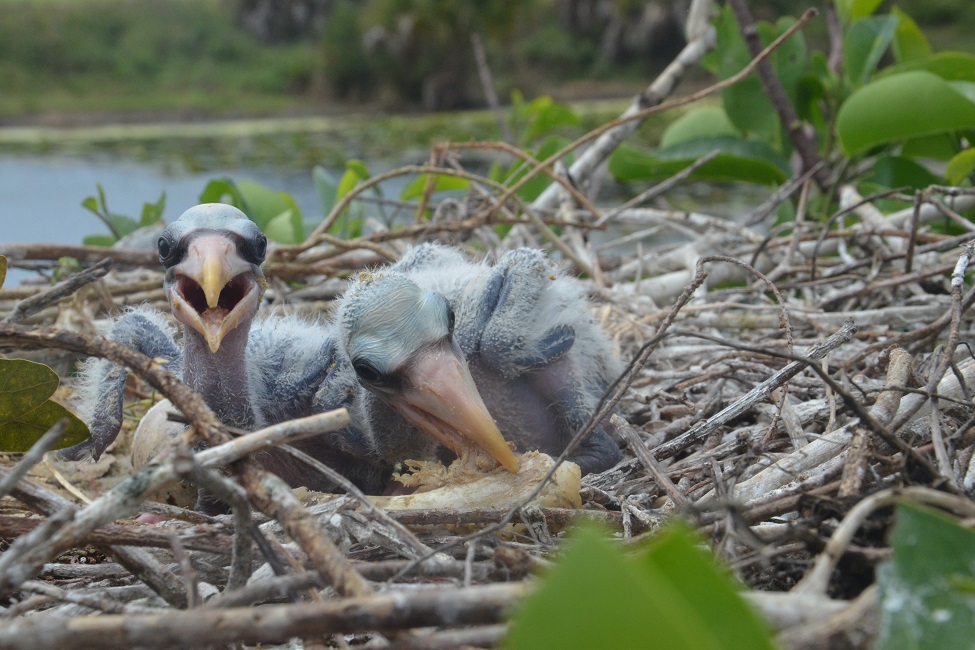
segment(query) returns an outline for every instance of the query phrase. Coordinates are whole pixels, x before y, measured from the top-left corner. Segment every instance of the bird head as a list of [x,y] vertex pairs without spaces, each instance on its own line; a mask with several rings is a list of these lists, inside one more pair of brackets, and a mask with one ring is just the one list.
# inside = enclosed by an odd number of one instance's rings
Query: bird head
[[266,254],[267,240],[259,227],[233,206],[222,204],[202,204],[190,208],[164,230],[157,242],[158,257],[166,270],[165,288],[174,316],[205,339],[212,353],[216,353],[226,335],[238,326],[250,322],[256,313],[267,284],[261,266]]
[[517,472],[518,463],[486,407],[476,387],[465,358],[453,338],[454,314],[445,297],[437,293],[424,290],[406,276],[396,272],[359,273],[344,295],[339,311],[342,344],[361,385],[387,404],[408,422],[459,454],[474,445],[486,451],[509,471]]

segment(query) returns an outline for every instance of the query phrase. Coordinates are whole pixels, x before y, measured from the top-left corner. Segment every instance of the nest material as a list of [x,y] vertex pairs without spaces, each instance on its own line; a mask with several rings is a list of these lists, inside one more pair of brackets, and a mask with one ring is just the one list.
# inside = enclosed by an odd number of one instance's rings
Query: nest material
[[[871,616],[849,617],[850,611],[871,611],[869,598],[891,521],[891,493],[940,504],[936,494],[967,502],[975,480],[970,383],[975,367],[961,342],[972,337],[966,311],[973,295],[952,287],[946,274],[960,259],[951,237],[931,234],[907,256],[905,240],[862,224],[815,248],[809,240],[819,226],[797,224],[793,233],[764,239],[744,226],[725,221],[716,235],[710,221],[700,234],[637,256],[605,244],[598,252],[578,238],[574,254],[600,270],[590,280],[593,312],[631,367],[609,398],[617,405],[607,410],[627,458],[613,470],[583,478],[581,516],[598,519],[627,539],[645,534],[678,513],[707,535],[715,549],[756,592],[781,593],[781,600],[759,606],[768,613],[815,600],[823,616],[781,617],[784,641],[800,647],[807,640],[870,638]],[[165,523],[101,524],[55,543],[36,518],[22,518],[24,504],[35,513],[51,515],[73,495],[64,491],[67,483],[93,498],[131,472],[123,442],[97,466],[43,463],[15,491],[20,510],[8,498],[3,533],[11,539],[29,530],[58,552],[37,562],[39,580],[12,583],[11,566],[3,567],[10,613],[42,617],[98,611],[132,614],[167,606],[167,590],[148,574],[157,571],[196,587],[191,598],[250,604],[280,602],[280,583],[321,588],[322,568],[309,553],[310,536],[327,534],[365,586],[403,574],[383,589],[394,592],[428,581],[461,585],[523,578],[558,545],[559,532],[575,512],[557,507],[520,508],[512,530],[506,506],[442,507],[377,515],[350,497],[310,505],[305,514],[325,529],[301,533],[292,513],[261,524],[267,543],[296,568],[287,580],[254,573],[245,595],[216,594],[227,583],[235,540],[234,517],[209,518],[148,503],[128,503],[119,511],[143,510],[175,518]],[[145,272],[118,269],[25,318],[26,322],[97,332],[118,307],[145,298]],[[271,301],[292,310],[323,311],[314,287],[332,286],[311,273],[299,290],[272,279]],[[467,240],[497,253],[513,244],[535,243],[532,229],[498,242],[488,226],[463,231]],[[858,515],[856,533],[832,556],[823,551],[853,506],[868,499],[874,505]],[[654,212],[654,222],[688,231],[704,216]],[[128,395],[138,411],[158,395],[140,379],[130,381]],[[688,279],[679,292],[668,292],[646,271],[655,265],[657,277],[683,273]],[[262,496],[241,477],[256,504],[289,498],[271,492]],[[433,561],[407,568],[408,560],[448,545]],[[466,545],[448,544],[470,529],[482,533]],[[693,248],[699,261],[691,270],[679,266]],[[126,557],[120,544],[142,545],[135,558]],[[9,315],[25,291],[1,303]],[[74,356],[47,351],[53,363],[70,361]],[[490,644],[499,631],[489,626],[481,640]],[[490,611],[493,596],[486,591],[479,606]],[[629,216],[649,219],[645,209]],[[303,573],[301,563],[320,570]]]

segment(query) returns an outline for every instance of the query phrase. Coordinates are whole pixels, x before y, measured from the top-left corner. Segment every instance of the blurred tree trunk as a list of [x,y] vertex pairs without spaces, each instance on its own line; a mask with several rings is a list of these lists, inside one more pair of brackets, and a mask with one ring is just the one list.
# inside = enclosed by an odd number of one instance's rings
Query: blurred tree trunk
[[321,33],[333,4],[332,0],[236,0],[236,13],[238,22],[248,31],[264,42],[277,42],[292,41]]

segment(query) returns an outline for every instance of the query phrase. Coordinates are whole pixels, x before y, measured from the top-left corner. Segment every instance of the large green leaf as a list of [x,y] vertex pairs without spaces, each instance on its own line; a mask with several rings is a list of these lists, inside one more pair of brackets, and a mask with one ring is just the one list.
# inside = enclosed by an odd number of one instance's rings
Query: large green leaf
[[957,138],[951,133],[939,133],[910,139],[905,141],[901,148],[901,155],[916,158],[925,158],[946,161],[952,158],[957,152],[958,147]]
[[847,155],[853,155],[879,144],[927,135],[975,127],[975,104],[934,73],[922,71],[911,71],[883,77],[859,89],[841,106],[837,118],[837,131],[842,148]]
[[926,37],[913,19],[899,8],[895,6],[890,12],[898,18],[898,23],[893,43],[893,49],[895,58],[899,63],[914,60],[919,60],[931,56],[932,50]]
[[64,417],[68,419],[67,429],[57,448],[75,445],[88,438],[90,434],[86,425],[79,419],[62,406],[49,399],[59,385],[59,379],[56,373],[45,365],[21,359],[0,359],[0,452],[25,452],[51,427]]
[[975,578],[975,534],[942,515],[915,505],[901,504],[897,510],[897,521],[892,534],[893,560],[878,568],[878,601],[880,616],[880,629],[874,647],[884,650],[919,650],[929,648],[971,648],[975,626],[975,591],[971,587]]
[[350,160],[346,162],[346,170],[343,175],[338,184],[336,194],[337,199],[342,199],[350,192],[361,182],[370,178],[371,175],[366,165],[362,162],[358,160]]
[[768,634],[736,593],[733,584],[695,544],[697,540],[681,529],[667,530],[641,557],[628,559],[593,529],[583,529],[577,533],[562,558],[544,579],[536,592],[521,605],[515,615],[505,646],[511,650],[543,648],[590,648],[703,650],[733,648],[772,648]]
[[[235,183],[244,204],[240,208],[256,223],[262,228],[269,239],[286,244],[293,244],[302,240],[304,236],[301,211],[290,194],[273,190],[255,182],[246,180]],[[275,221],[272,227],[271,220]]]
[[313,182],[322,205],[323,215],[328,215],[333,209],[337,202],[338,182],[331,173],[321,166],[316,165],[313,169],[312,176]]
[[286,209],[280,214],[267,221],[263,228],[263,232],[270,240],[289,245],[298,244],[301,240],[296,234],[294,224],[293,213],[291,209]]
[[975,148],[968,148],[954,156],[948,163],[945,174],[948,184],[953,185],[960,185],[967,178],[971,177],[975,171]]
[[[738,131],[745,136],[754,136],[775,147],[783,141],[776,111],[764,92],[757,75],[752,75],[722,92],[722,102],[726,115]],[[721,12],[716,23],[717,31],[717,43],[716,50],[722,53],[717,68],[717,73],[720,78],[725,79],[740,71],[752,58],[742,37],[730,6],[726,6]]]
[[229,203],[240,209],[243,204],[243,199],[234,181],[228,178],[210,180],[199,196],[200,203],[215,203],[226,202],[225,198],[229,197]]
[[873,166],[868,180],[887,188],[908,187],[915,190],[922,189],[939,182],[939,179],[924,167],[910,158],[898,156],[885,156],[878,158]]
[[661,137],[660,146],[667,147],[691,140],[719,136],[738,136],[738,132],[729,119],[723,108],[716,106],[708,106],[689,111],[676,120],[667,127]]
[[18,418],[40,406],[53,395],[60,382],[58,375],[49,367],[43,364],[21,359],[1,359],[0,364],[0,420]]
[[139,227],[145,227],[156,223],[160,221],[165,210],[166,200],[166,195],[164,191],[156,203],[144,203],[142,209],[139,223]]
[[725,571],[717,565],[714,558],[699,547],[699,540],[686,528],[678,525],[659,537],[640,559],[639,564],[653,585],[666,584],[677,586],[676,597],[680,599],[681,615],[689,619],[693,617],[703,639],[705,635],[712,641],[712,647],[725,648],[772,648],[767,627],[740,597],[737,585]]
[[898,26],[897,16],[886,15],[864,18],[856,21],[846,33],[844,41],[844,66],[847,78],[855,88],[867,82],[874,72],[882,57],[892,42]]
[[784,182],[788,177],[788,163],[769,147],[759,142],[721,136],[684,142],[674,146],[646,153],[630,145],[621,145],[609,159],[609,172],[620,181],[636,181],[659,180],[672,176],[690,165],[700,157],[716,149],[722,151],[719,155],[699,168],[691,175],[690,179],[724,182],[744,182],[766,185]]
[[836,6],[840,15],[846,24],[856,20],[872,15],[884,0],[837,0]]
[[926,70],[948,81],[975,81],[975,55],[964,52],[940,52],[927,57],[908,60],[895,67],[892,72],[901,72],[913,70]]

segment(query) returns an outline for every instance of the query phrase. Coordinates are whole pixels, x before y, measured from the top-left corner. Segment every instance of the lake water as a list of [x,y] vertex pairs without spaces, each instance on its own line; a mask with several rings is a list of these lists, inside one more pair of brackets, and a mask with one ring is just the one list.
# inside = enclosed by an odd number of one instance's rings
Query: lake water
[[0,156],[0,240],[9,243],[46,243],[79,244],[86,235],[108,231],[98,218],[80,205],[86,197],[96,195],[96,182],[104,188],[109,208],[114,212],[138,218],[144,202],[156,202],[162,192],[166,194],[165,220],[172,221],[186,209],[198,203],[199,195],[209,180],[226,175],[236,180],[253,180],[271,188],[288,192],[296,199],[307,220],[321,219],[321,207],[311,179],[311,171],[253,168],[199,172],[169,173],[159,165],[125,159],[110,160],[62,154]]

